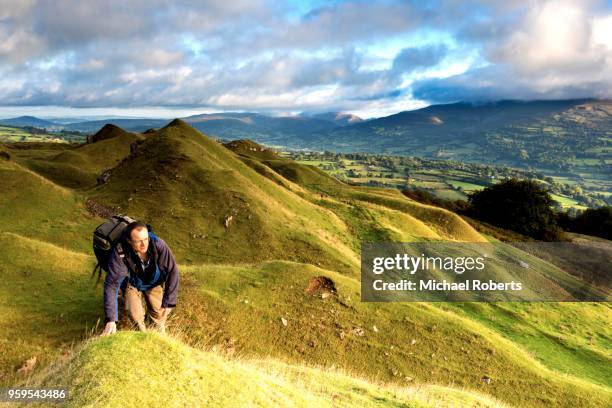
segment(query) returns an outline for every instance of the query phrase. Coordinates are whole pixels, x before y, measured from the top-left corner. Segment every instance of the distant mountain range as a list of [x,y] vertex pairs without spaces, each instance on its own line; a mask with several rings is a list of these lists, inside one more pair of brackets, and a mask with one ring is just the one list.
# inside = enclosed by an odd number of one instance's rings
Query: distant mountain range
[[[460,103],[437,105],[366,121],[354,115],[338,112],[282,117],[274,117],[256,113],[221,113],[190,116],[182,119],[207,135],[228,140],[247,138],[267,145],[332,151],[406,155],[511,166],[550,169],[556,172],[571,172],[573,176],[587,178],[592,173],[611,175],[612,157],[612,101],[587,99],[580,100],[526,101],[503,101],[484,103]],[[31,126],[88,133],[96,132],[108,123],[133,131],[141,132],[151,128],[159,129],[171,122],[166,119],[109,119],[63,124],[29,116],[11,119],[0,120],[0,124],[15,126]]]
[[34,127],[48,129],[58,125],[54,122],[42,119],[32,116],[21,116],[16,118],[4,119],[0,119],[0,125],[10,126],[17,127]]
[[[268,142],[276,139],[284,140],[288,137],[299,138],[305,133],[318,132],[327,132],[339,127],[362,122],[363,120],[355,115],[339,112],[330,112],[313,115],[285,116],[277,117],[254,113],[231,113],[202,114],[181,118],[204,133],[223,139],[234,139],[247,137]],[[24,116],[16,118],[0,120],[1,125],[22,127],[29,126],[42,128],[50,130],[63,130],[87,133],[94,133],[109,123],[123,128],[127,130],[140,132],[151,128],[158,129],[168,124],[171,119],[121,118],[102,118],[94,120],[78,121],[73,119],[69,122],[63,119],[49,120],[40,119],[32,116]]]
[[363,122],[363,119],[355,115],[350,114],[341,112],[329,112],[325,113],[316,114],[311,117],[315,118],[325,120],[332,122],[340,126],[352,125],[358,123]]

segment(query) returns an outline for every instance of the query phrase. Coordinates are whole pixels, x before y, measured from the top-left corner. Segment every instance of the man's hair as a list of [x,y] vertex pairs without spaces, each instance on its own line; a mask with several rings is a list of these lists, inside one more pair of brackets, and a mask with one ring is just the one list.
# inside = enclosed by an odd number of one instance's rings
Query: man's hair
[[141,221],[134,221],[127,226],[125,232],[127,240],[131,240],[131,235],[132,231],[137,230],[143,229],[144,228],[148,230],[147,224]]

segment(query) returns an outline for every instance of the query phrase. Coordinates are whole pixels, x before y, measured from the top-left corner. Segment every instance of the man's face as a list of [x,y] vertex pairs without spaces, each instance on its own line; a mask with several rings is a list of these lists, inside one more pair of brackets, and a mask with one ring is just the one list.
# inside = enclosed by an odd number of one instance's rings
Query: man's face
[[140,229],[136,229],[131,232],[130,237],[130,243],[134,251],[139,254],[142,255],[146,254],[149,244],[149,236],[148,231],[145,227]]

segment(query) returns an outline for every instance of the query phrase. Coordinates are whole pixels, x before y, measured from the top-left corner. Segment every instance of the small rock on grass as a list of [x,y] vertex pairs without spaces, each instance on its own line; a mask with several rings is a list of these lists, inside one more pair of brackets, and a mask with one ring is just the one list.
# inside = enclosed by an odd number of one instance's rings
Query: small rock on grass
[[21,375],[27,375],[31,373],[32,372],[37,361],[37,357],[35,356],[25,361],[21,367],[17,370],[17,373]]
[[356,327],[351,330],[351,333],[357,336],[364,336],[365,332],[364,329],[360,328],[361,327]]

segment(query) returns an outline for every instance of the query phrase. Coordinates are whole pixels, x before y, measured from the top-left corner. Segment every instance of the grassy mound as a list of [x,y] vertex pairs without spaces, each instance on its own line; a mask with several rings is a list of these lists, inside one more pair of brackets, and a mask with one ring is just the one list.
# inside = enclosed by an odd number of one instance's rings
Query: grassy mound
[[281,156],[271,149],[267,148],[249,140],[238,140],[224,144],[224,146],[234,152],[246,163],[251,167],[256,168],[258,164],[266,166],[284,178],[300,185],[306,186],[317,191],[324,191],[326,186],[328,188],[335,186],[339,188],[346,185],[338,180],[330,176],[316,167],[297,163],[294,161]]
[[106,124],[97,132],[90,137],[90,143],[96,143],[105,140],[120,137],[124,137],[130,134],[117,126],[112,124]]
[[447,388],[427,386],[416,388],[387,387],[354,378],[339,372],[289,365],[276,361],[253,361],[231,360],[210,352],[203,352],[188,347],[175,339],[151,333],[124,332],[110,337],[89,341],[77,350],[72,357],[54,367],[46,378],[38,380],[38,384],[48,387],[70,384],[68,407],[77,407],[207,406],[214,407],[239,406],[265,407],[274,406],[295,406],[299,407],[326,406],[393,407],[464,406],[492,407],[501,405],[484,396]]
[[[395,227],[387,228],[389,224],[378,226],[383,230],[387,230],[393,235],[401,237],[400,241],[412,241],[420,237],[427,238],[457,240],[471,242],[482,242],[486,240],[466,222],[455,214],[449,211],[436,207],[424,205],[414,201],[406,199],[399,191],[387,189],[351,186],[343,183],[314,166],[304,165],[283,157],[253,142],[244,140],[227,143],[225,146],[239,155],[246,163],[271,179],[275,177],[267,174],[260,167],[265,166],[273,170],[273,174],[279,174],[284,178],[308,189],[315,193],[310,199],[323,199],[325,204],[345,213],[347,209],[343,204],[348,203],[371,209],[371,204],[377,205],[379,209],[388,213],[395,210],[395,219],[407,214],[411,219],[396,223]],[[403,230],[398,226],[407,225],[409,230]],[[414,225],[417,229],[410,229]]]

